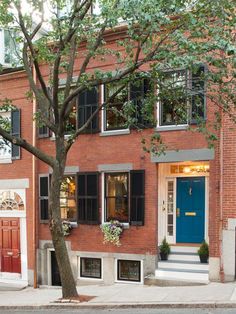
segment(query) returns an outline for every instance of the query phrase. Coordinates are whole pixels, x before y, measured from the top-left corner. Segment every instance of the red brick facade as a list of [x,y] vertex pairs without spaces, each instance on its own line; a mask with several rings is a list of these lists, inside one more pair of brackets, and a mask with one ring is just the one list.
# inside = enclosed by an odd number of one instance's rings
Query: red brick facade
[[[109,164],[132,164],[134,170],[145,169],[145,221],[144,226],[131,226],[123,232],[121,239],[122,246],[118,247],[111,245],[103,244],[103,236],[99,225],[93,225],[79,224],[66,240],[70,242],[72,252],[81,252],[131,254],[157,256],[158,236],[158,164],[151,162],[151,156],[143,150],[141,140],[143,136],[147,138],[156,131],[152,129],[141,132],[131,130],[128,135],[103,136],[99,133],[80,136],[73,146],[68,156],[67,166],[79,166],[79,172],[98,171],[98,165]],[[222,228],[227,229],[229,218],[236,218],[236,174],[235,170],[236,158],[236,148],[234,144],[235,132],[235,125],[228,117],[224,115],[222,131],[217,134],[219,138],[215,146],[215,159],[210,161],[209,192],[209,226],[208,230],[210,249],[210,258],[220,258],[221,272],[225,271],[222,256]],[[21,159],[8,164],[0,164],[0,190],[1,188],[1,180],[9,180],[25,178],[29,179],[29,187],[26,191],[28,266],[29,271],[34,269],[34,248],[40,248],[40,241],[50,242],[50,235],[48,226],[44,223],[40,223],[39,219],[38,184],[38,175],[49,173],[49,167],[40,161],[36,161],[36,172],[33,174],[33,157],[21,148]],[[0,82],[1,98],[10,97],[14,104],[21,109],[21,136],[32,143],[33,126],[32,115],[33,111],[31,101],[26,99],[26,92],[30,89],[24,72],[17,72],[0,76]],[[187,150],[207,148],[207,142],[202,134],[188,130],[161,131],[163,140],[169,150]],[[98,67],[105,70],[112,69],[115,61],[111,58],[105,62],[99,61],[92,61],[88,70],[92,71]],[[38,147],[49,153],[53,154],[53,138],[37,139]],[[207,121],[214,119],[214,106],[208,100],[207,107]],[[101,191],[102,181],[100,174],[99,183],[99,206],[100,220],[102,223],[102,195]],[[43,75],[47,76],[47,67],[45,66]],[[36,182],[34,192],[33,178],[34,174]],[[101,115],[98,121],[101,125]],[[37,223],[34,224],[35,214]],[[77,60],[79,65],[82,60]]]

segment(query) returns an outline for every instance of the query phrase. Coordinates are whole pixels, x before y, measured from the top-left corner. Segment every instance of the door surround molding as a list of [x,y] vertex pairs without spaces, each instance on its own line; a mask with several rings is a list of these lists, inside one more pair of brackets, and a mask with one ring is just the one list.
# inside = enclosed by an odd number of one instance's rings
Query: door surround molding
[[[168,237],[167,232],[167,211],[165,207],[167,203],[167,184],[168,180],[173,180],[175,188],[174,194],[175,199],[174,216],[175,218],[176,210],[176,191],[177,183],[176,185],[177,178],[182,177],[205,177],[205,227],[204,225],[205,231],[205,240],[209,243],[208,227],[209,209],[209,173],[189,174],[190,175],[182,174],[171,174],[168,170],[170,166],[166,163],[160,163],[158,170],[158,205],[158,245],[160,245],[165,236],[167,240],[170,244],[176,244],[176,220],[174,217],[174,233],[173,237]],[[163,203],[164,200],[164,205]]]
[[19,218],[20,222],[20,240],[21,260],[21,273],[19,277],[19,274],[14,275],[10,273],[0,273],[0,282],[3,281],[10,279],[12,280],[23,281],[27,281],[28,283],[28,271],[27,250],[27,233],[26,214],[26,210],[22,211],[4,210],[0,211],[0,218]]

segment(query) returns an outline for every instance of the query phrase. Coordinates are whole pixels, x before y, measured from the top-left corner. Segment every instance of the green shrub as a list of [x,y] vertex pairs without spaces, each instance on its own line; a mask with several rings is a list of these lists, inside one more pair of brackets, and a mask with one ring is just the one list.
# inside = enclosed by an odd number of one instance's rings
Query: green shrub
[[198,251],[199,256],[205,256],[209,257],[209,246],[205,240],[204,240],[201,245]]
[[160,253],[168,254],[169,256],[170,252],[170,246],[166,240],[166,238],[164,238],[160,246],[159,245],[159,249]]

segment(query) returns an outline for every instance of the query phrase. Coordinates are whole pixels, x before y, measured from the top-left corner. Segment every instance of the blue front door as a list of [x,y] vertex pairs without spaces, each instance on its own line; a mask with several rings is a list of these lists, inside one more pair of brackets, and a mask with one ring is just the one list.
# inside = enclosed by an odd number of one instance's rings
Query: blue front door
[[205,213],[205,177],[187,177],[183,178],[177,178],[177,182],[176,223],[176,243],[201,243],[204,239]]

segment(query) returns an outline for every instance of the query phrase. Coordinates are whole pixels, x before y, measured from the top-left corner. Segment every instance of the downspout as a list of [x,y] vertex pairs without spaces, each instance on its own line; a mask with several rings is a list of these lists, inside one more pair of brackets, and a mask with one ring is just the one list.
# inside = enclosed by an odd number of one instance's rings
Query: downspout
[[[38,238],[37,236],[38,232],[37,216],[36,212],[37,206],[36,201],[37,203],[37,199],[36,197],[37,193],[36,188],[36,166],[37,166],[36,162],[36,158],[33,154],[32,157],[32,188],[33,192],[32,196],[33,202],[33,262],[34,280],[33,287],[36,288],[38,287],[37,280],[37,259]],[[32,142],[33,146],[36,146],[36,121],[37,120],[33,119],[33,130],[32,135],[33,137]],[[32,101],[33,109],[33,118],[36,112],[36,99],[37,98],[33,97],[33,103]],[[34,82],[37,83],[37,79],[36,72],[34,67],[34,65],[32,69]]]

